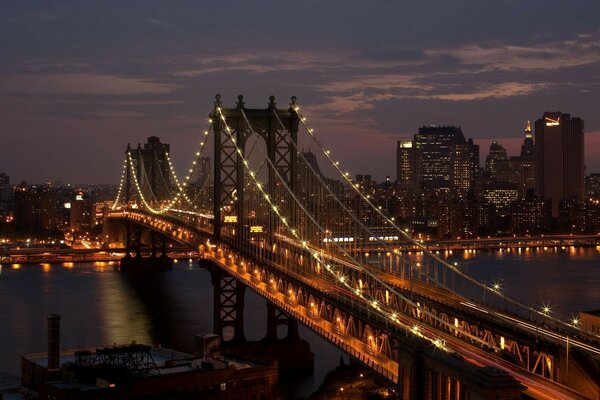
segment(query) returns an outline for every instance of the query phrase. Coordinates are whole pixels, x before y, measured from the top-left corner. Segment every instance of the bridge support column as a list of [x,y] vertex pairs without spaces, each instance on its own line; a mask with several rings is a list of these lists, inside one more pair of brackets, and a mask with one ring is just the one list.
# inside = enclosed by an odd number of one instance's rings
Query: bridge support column
[[156,235],[154,231],[150,231],[151,251],[151,256],[152,258],[156,258],[157,254],[157,240]]
[[224,329],[228,327],[233,328],[233,334],[230,340],[241,343],[246,341],[244,330],[244,318],[243,311],[246,286],[242,284],[234,278],[223,273],[215,268],[208,268],[210,273],[213,286],[213,332],[218,335],[224,338]]
[[433,400],[433,372],[430,368],[425,371],[424,393],[424,399],[429,400]]
[[140,251],[141,243],[140,245],[141,239],[141,231],[139,227],[130,223],[131,222],[127,221],[125,226],[126,232],[126,257],[131,257],[131,253],[133,250],[136,254],[136,257],[141,256]]
[[161,257],[167,257],[166,242],[168,241],[164,240],[163,240],[161,244]]
[[286,340],[291,341],[299,340],[298,326],[298,322],[292,318],[289,317],[278,309],[271,303],[267,303],[267,333],[266,337],[267,341],[274,341],[278,339],[277,331],[279,325],[287,325],[287,335]]
[[435,372],[434,381],[434,399],[437,400],[442,400],[442,374],[439,372]]

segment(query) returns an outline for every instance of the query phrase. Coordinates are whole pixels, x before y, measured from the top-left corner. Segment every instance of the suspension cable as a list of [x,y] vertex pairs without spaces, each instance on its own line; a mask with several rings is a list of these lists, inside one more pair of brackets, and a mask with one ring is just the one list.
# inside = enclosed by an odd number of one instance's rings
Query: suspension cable
[[[255,184],[273,211],[288,230],[300,243],[303,248],[307,251],[321,264],[325,265],[325,269],[332,275],[335,280],[357,295],[378,312],[385,317],[390,319],[396,323],[416,333],[412,328],[398,320],[396,312],[392,311],[386,311],[383,309],[388,307],[382,307],[375,298],[370,299],[365,296],[359,288],[353,288],[346,280],[344,275],[338,271],[323,259],[319,252],[311,248],[306,240],[304,240],[290,224],[265,190],[263,184],[259,182],[254,171],[249,169],[249,164],[242,152],[231,132],[221,108],[217,106],[217,110],[225,126],[225,130],[234,146],[244,165]],[[447,326],[451,328],[451,324],[442,320],[434,314],[426,310],[422,310],[420,305],[407,298],[402,294],[397,292],[395,288],[373,275],[371,271],[365,268],[342,248],[340,246],[340,251],[353,261],[353,264],[379,284],[421,312],[428,315],[439,323]],[[267,161],[272,169],[295,202],[318,229],[324,232],[323,228],[306,209],[292,191],[270,159],[267,156]],[[439,338],[428,338],[422,335],[420,335],[440,347],[440,342]],[[470,338],[483,344],[488,344],[477,337],[465,332]],[[243,110],[241,112],[252,133],[254,131]]]
[[111,210],[114,210],[118,208],[118,206],[122,191],[124,183],[125,178],[125,174],[127,170],[127,166],[128,162],[127,160],[127,156],[125,156],[121,176],[117,193],[114,201],[111,207]]
[[523,303],[506,295],[495,288],[479,281],[442,259],[433,253],[422,243],[411,236],[397,225],[394,219],[387,216],[380,208],[373,204],[369,197],[364,195],[360,189],[359,185],[352,182],[349,172],[345,172],[341,169],[339,161],[334,161],[330,150],[325,149],[314,133],[314,129],[307,124],[306,119],[300,112],[300,107],[297,103],[293,103],[292,108],[298,115],[302,124],[305,128],[309,135],[331,164],[356,193],[380,216],[393,227],[412,244],[447,268],[476,285],[510,303],[529,312],[535,313],[543,318],[552,320],[570,328],[581,330],[581,328],[555,317],[550,315],[545,312]]

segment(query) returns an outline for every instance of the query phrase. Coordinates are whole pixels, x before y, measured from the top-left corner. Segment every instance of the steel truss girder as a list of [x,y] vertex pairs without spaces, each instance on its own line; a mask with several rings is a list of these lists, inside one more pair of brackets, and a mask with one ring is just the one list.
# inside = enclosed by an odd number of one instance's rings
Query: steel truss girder
[[[384,305],[412,318],[415,322],[415,326],[426,324],[438,330],[459,338],[470,344],[495,350],[504,350],[516,356],[519,361],[519,365],[546,378],[555,376],[545,372],[541,369],[535,370],[530,358],[531,350],[527,344],[520,344],[512,338],[504,337],[504,348],[501,349],[502,336],[487,329],[479,329],[476,325],[472,325],[461,316],[448,315],[447,313],[417,301],[415,305],[391,292],[368,274],[352,266],[341,264],[335,266],[339,272],[336,278],[344,276],[346,281],[350,282],[350,287],[361,288],[360,293],[376,300],[379,305]],[[273,259],[281,260],[284,253],[288,271],[294,270],[293,264],[298,269],[305,271],[304,276],[318,275],[325,276],[326,268],[301,247],[280,244],[272,249],[280,255],[273,255]],[[310,309],[310,314],[318,317],[324,315],[323,305],[319,303],[319,310]],[[468,324],[471,329],[460,329]],[[325,255],[322,260],[328,261]],[[357,334],[361,332],[358,326]],[[336,260],[330,260],[333,264]]]

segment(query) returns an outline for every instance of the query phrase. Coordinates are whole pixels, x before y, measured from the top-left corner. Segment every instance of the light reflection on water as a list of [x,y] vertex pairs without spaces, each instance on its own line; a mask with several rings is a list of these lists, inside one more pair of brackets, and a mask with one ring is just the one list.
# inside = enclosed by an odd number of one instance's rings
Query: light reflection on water
[[508,295],[540,308],[544,304],[550,304],[555,312],[567,319],[583,310],[600,309],[600,253],[598,248],[565,246],[565,248],[558,247],[507,249],[500,251],[478,251],[474,258],[456,251],[447,258],[452,261],[457,261],[462,270],[478,279],[489,283],[502,281],[502,288]]
[[[21,265],[17,268],[3,268],[0,280],[0,384],[4,375],[15,376],[14,384],[18,384],[21,353],[46,351],[46,316],[51,313],[61,314],[61,348],[77,348],[136,342],[163,346],[193,353],[194,334],[212,332],[212,287],[209,273],[187,260],[177,263],[172,271],[128,275],[115,270],[112,266],[95,263],[85,264],[53,264],[45,268],[38,265]],[[300,380],[290,390],[293,395],[306,395],[318,388],[327,373],[338,364],[342,352],[301,326],[300,336],[309,341],[312,351],[316,354],[315,375]],[[261,340],[266,334],[266,302],[249,290],[246,294],[245,322],[247,340]]]

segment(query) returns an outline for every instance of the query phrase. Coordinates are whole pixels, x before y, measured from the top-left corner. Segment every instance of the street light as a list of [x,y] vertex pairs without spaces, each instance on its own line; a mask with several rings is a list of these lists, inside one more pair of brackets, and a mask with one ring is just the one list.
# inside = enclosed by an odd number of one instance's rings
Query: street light
[[543,308],[542,312],[546,315],[549,315],[551,310],[551,309],[548,305],[544,305]]

